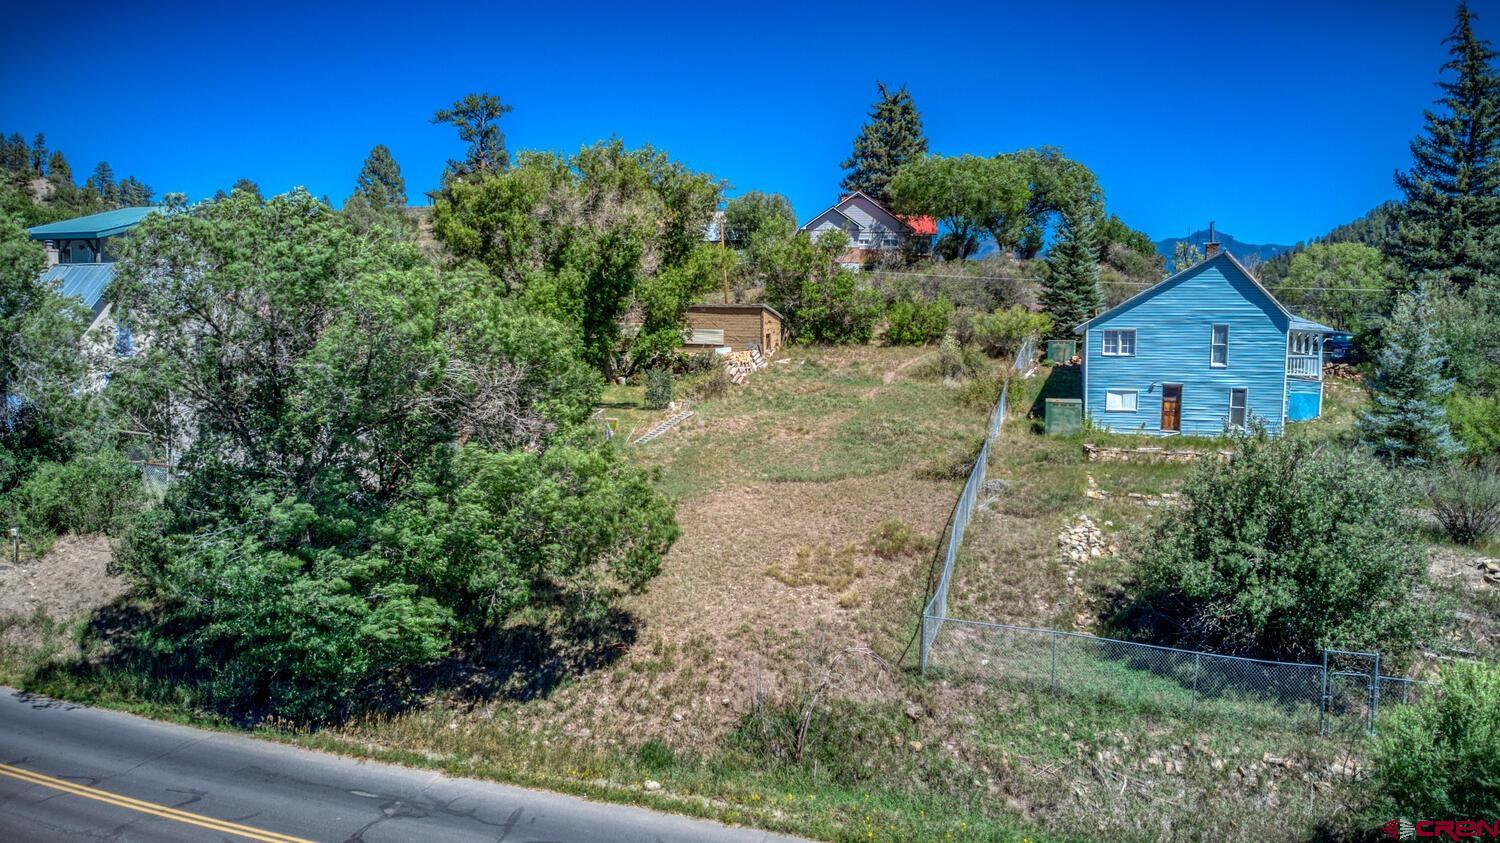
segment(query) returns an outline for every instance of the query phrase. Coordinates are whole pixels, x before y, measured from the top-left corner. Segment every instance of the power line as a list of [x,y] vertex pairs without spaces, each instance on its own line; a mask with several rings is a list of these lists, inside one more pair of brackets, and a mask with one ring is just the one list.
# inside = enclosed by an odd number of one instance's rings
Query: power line
[[[1032,275],[985,275],[945,274],[876,269],[867,271],[872,275],[890,275],[923,278],[939,278],[965,280],[984,280],[1043,281],[1044,277]],[[1342,287],[1296,286],[1277,286],[1271,292],[1291,291],[1352,292],[1357,293],[1382,294],[1390,291],[1381,289]],[[1100,284],[1119,286],[1126,286],[1143,289],[1157,282],[1106,281],[1101,279]]]

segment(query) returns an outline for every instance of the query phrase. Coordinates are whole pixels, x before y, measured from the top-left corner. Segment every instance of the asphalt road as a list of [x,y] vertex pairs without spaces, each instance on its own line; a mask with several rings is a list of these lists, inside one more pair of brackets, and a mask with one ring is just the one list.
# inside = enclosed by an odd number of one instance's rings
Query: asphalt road
[[431,772],[328,755],[231,734],[206,731],[40,698],[0,687],[0,841],[245,841],[420,841],[426,843],[457,841],[609,841],[613,843],[788,841],[792,838],[632,807],[597,803],[559,794],[439,775]]

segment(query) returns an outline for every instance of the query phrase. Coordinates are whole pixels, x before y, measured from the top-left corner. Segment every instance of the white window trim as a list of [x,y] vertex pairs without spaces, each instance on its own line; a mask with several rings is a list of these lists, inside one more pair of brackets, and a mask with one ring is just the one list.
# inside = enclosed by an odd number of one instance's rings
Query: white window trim
[[[1139,390],[1115,389],[1105,389],[1105,398],[1106,402],[1105,407],[1106,412],[1130,413],[1134,414],[1139,412]],[[1127,394],[1132,397],[1132,409],[1111,408],[1110,404],[1110,397],[1113,395],[1125,395]]]
[[[1211,368],[1228,368],[1229,352],[1230,325],[1226,323],[1216,323],[1211,326],[1210,345],[1210,364]],[[1225,340],[1223,344],[1224,354],[1224,362],[1217,362],[1214,359],[1214,352],[1218,345],[1214,341],[1214,334],[1218,327],[1223,327]]]
[[[1135,357],[1138,349],[1136,341],[1136,328],[1122,328],[1118,329],[1101,329],[1101,356],[1114,357]],[[1109,333],[1116,333],[1122,335],[1128,332],[1131,336],[1131,346],[1132,350],[1128,355],[1117,350],[1124,344],[1117,339],[1115,352],[1108,352],[1106,338]]]
[[[1248,430],[1250,425],[1249,387],[1230,387],[1226,420],[1230,429],[1243,430]],[[1242,424],[1236,425],[1233,420],[1233,409],[1234,411],[1233,395],[1235,391],[1243,391],[1244,397],[1244,420]]]

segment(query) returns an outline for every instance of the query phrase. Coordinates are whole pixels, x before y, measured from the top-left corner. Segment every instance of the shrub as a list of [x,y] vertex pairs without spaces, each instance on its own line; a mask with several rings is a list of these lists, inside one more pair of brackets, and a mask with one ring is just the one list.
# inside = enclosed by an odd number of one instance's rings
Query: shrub
[[1500,397],[1480,395],[1456,389],[1447,402],[1447,415],[1452,432],[1468,454],[1477,456],[1500,455]]
[[723,365],[716,365],[705,372],[694,384],[692,388],[692,394],[701,399],[714,399],[722,397],[728,392],[731,382],[728,374]]
[[841,269],[826,277],[809,279],[803,284],[801,305],[794,322],[795,338],[802,343],[863,344],[870,340],[882,310],[880,295],[861,281],[855,273]]
[[948,330],[953,313],[953,305],[945,298],[940,297],[930,301],[922,301],[910,298],[899,299],[891,303],[887,310],[886,342],[892,345],[923,345],[942,339]]
[[1426,487],[1428,498],[1437,519],[1447,537],[1453,542],[1473,546],[1493,533],[1500,525],[1500,476],[1488,467],[1472,467],[1453,465],[1439,470],[1427,479]]
[[1013,358],[1026,338],[1044,336],[1052,329],[1052,318],[1045,314],[1032,312],[1019,305],[1014,305],[1008,308],[998,309],[992,313],[975,315],[971,320],[971,329],[977,342],[991,356],[1007,358]]
[[910,553],[925,551],[928,543],[926,539],[920,535],[904,522],[899,520],[885,521],[873,531],[869,541],[871,552],[884,559],[894,559]]
[[673,384],[671,372],[663,368],[656,368],[647,371],[645,387],[645,404],[648,409],[658,410],[667,408],[673,399]]
[[145,497],[140,471],[115,450],[103,450],[94,453],[81,455],[65,463],[43,463],[15,489],[5,496],[3,509],[28,535],[37,536],[66,533],[116,533],[129,517],[144,505]]
[[1354,449],[1319,449],[1307,441],[1268,437],[1263,430],[1238,439],[1229,461],[1202,460],[1183,489],[1182,504],[1155,522],[1149,540],[1137,544],[1142,591],[1128,619],[1155,636],[1200,649],[1273,658],[1307,659],[1326,647],[1381,651],[1399,661],[1435,623],[1437,613],[1415,599],[1425,583],[1426,554],[1401,483],[1379,464]]
[[923,365],[922,370],[927,376],[955,380],[974,377],[989,369],[988,361],[975,347],[962,345],[952,332],[945,334],[939,346],[937,357],[928,364]]
[[1373,746],[1374,782],[1378,794],[1400,817],[1412,819],[1471,818],[1493,819],[1500,802],[1500,665],[1458,664],[1445,668],[1437,692],[1429,691],[1418,702],[1386,712]]

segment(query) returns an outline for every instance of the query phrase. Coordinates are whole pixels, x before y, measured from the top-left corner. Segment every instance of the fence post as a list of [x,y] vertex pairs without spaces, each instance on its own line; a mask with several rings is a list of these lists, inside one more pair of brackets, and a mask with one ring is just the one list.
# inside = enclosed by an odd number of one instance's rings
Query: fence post
[[1196,702],[1198,695],[1198,689],[1201,661],[1201,653],[1194,652],[1194,668],[1192,692],[1192,702],[1190,710],[1196,712]]
[[1057,692],[1056,668],[1057,656],[1057,635],[1055,632],[1050,635],[1051,643],[1051,663],[1050,676],[1051,688],[1054,694]]
[[1328,679],[1328,652],[1326,648],[1322,655],[1322,664],[1319,701],[1319,736],[1326,736],[1326,715],[1330,703]]
[[1371,674],[1368,732],[1374,733],[1379,704],[1380,688],[1380,653],[1374,653],[1373,666]]
[[928,633],[929,617],[924,609],[921,621],[920,628],[919,656],[920,672],[922,676],[925,676],[927,667],[928,655]]

